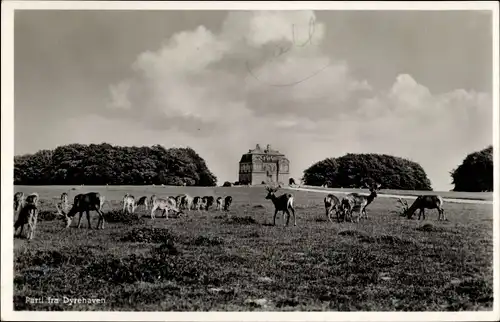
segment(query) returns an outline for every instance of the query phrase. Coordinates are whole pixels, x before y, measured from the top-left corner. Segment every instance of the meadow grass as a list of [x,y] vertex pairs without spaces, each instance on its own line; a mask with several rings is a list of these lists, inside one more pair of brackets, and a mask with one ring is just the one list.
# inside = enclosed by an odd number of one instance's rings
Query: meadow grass
[[[404,219],[396,213],[396,199],[378,198],[367,209],[369,219],[356,223],[330,223],[324,218],[323,193],[294,191],[298,226],[282,227],[282,217],[278,215],[277,226],[271,226],[274,207],[262,187],[212,188],[178,187],[75,187],[15,187],[15,191],[38,192],[41,197],[41,214],[34,241],[28,242],[20,237],[14,239],[14,310],[231,311],[356,311],[436,311],[491,310],[493,302],[493,254],[492,205],[444,203],[448,221],[437,222],[437,211],[426,211],[427,219],[423,221]],[[143,218],[127,216],[120,213],[120,200],[126,191],[138,197],[145,195],[172,196],[185,192],[194,195],[233,196],[233,204],[229,212],[207,211],[190,211],[186,217],[152,220],[142,207],[137,209]],[[99,191],[111,202],[104,206],[107,222],[104,230],[87,229],[87,221],[83,218],[81,230],[74,227],[61,231],[64,223],[55,217],[54,201],[64,191],[69,191],[70,201],[78,192]],[[26,297],[48,297],[105,298],[105,304],[26,304]],[[92,226],[96,227],[97,215],[92,212]]]

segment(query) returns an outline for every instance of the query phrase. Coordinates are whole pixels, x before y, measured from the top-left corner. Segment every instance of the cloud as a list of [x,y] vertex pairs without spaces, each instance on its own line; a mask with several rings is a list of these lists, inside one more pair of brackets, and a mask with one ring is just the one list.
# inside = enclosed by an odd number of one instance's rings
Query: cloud
[[327,30],[311,11],[242,11],[230,12],[217,33],[202,26],[175,34],[164,42],[158,50],[142,52],[131,65],[133,77],[111,85],[109,111],[113,117],[127,118],[136,125],[137,131],[154,131],[165,134],[157,139],[164,144],[190,145],[202,155],[220,180],[236,180],[240,155],[259,143],[272,145],[287,154],[291,162],[292,175],[299,176],[306,167],[325,157],[338,156],[348,152],[366,152],[387,153],[410,158],[420,163],[428,173],[435,188],[448,187],[450,179],[448,172],[462,160],[465,154],[491,144],[492,124],[491,97],[487,94],[459,89],[446,93],[433,93],[408,74],[399,74],[390,88],[377,88],[367,80],[356,78],[350,70],[348,62],[339,60],[325,52],[323,43]]

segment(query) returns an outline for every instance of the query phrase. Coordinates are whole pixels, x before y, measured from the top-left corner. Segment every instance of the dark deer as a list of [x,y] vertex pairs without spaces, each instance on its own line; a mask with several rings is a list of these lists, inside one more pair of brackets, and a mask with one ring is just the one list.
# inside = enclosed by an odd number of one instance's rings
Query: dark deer
[[212,196],[205,196],[202,198],[205,206],[205,210],[208,211],[211,206],[213,205],[215,198]]
[[333,210],[335,210],[338,223],[340,220],[339,214],[340,208],[340,201],[336,196],[332,194],[328,194],[324,199],[325,210],[326,212],[326,216],[330,222],[333,222],[331,218],[332,216]]
[[90,211],[95,211],[99,214],[99,219],[97,225],[97,229],[104,229],[104,215],[102,211],[102,207],[105,201],[105,197],[95,192],[92,192],[84,194],[79,194],[74,197],[74,202],[72,207],[67,214],[56,206],[59,213],[61,215],[66,219],[66,229],[70,226],[73,219],[78,212],[80,214],[77,228],[81,228],[81,220],[83,216],[83,212],[85,212],[87,217],[88,225],[88,229],[92,229],[90,219]]
[[410,207],[406,212],[406,215],[410,220],[417,209],[421,210],[419,211],[418,221],[423,215],[423,220],[425,220],[425,209],[438,209],[438,220],[447,220],[444,213],[444,209],[442,207],[444,202],[441,196],[435,195],[423,195],[416,198],[416,199]]
[[233,198],[230,196],[226,196],[224,200],[224,204],[223,207],[224,211],[229,211],[229,209],[232,203]]
[[[278,197],[274,194],[279,190],[279,188],[265,187],[268,193],[265,199],[271,200],[275,207],[275,212],[273,218],[273,225],[276,225],[276,217],[279,211],[283,211],[283,218],[284,226],[288,226],[290,218],[290,211],[292,212],[294,220],[294,226],[296,226],[296,217],[293,205],[294,199],[293,195],[289,193],[282,194],[282,195]],[[285,221],[285,215],[287,220]]]
[[223,199],[222,197],[218,197],[216,200],[216,210],[217,210],[221,211],[222,209],[222,205]]
[[357,223],[364,214],[365,219],[369,219],[366,212],[366,209],[373,201],[377,196],[377,190],[380,189],[381,184],[373,185],[370,187],[365,184],[366,187],[369,187],[370,191],[370,195],[363,195],[356,193],[351,193],[346,196],[342,199],[341,205],[341,209],[345,220],[348,213],[351,221],[352,221],[352,211],[357,208],[360,208],[359,214],[357,217]]
[[136,204],[136,208],[142,205],[143,206],[144,206],[147,212],[148,208],[148,198],[147,196],[143,196],[141,197],[140,197]]

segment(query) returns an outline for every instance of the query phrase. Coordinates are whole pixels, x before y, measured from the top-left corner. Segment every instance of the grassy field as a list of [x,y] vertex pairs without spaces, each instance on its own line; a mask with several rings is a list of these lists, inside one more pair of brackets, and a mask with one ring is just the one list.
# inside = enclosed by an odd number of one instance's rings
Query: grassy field
[[[283,227],[280,215],[277,226],[271,226],[273,208],[262,187],[215,188],[167,187],[77,187],[75,191],[68,187],[18,187],[14,191],[38,192],[42,198],[40,220],[34,240],[29,243],[19,238],[14,239],[14,310],[61,310],[206,311],[356,311],[436,311],[491,310],[493,302],[493,254],[492,205],[444,203],[448,221],[437,222],[437,211],[427,211],[427,219],[423,221],[403,219],[396,214],[396,200],[388,198],[376,198],[367,211],[370,218],[359,223],[331,223],[324,220],[323,193],[294,191],[298,226]],[[211,210],[202,213],[192,212],[185,218],[158,218],[152,221],[141,207],[137,210],[145,216],[139,220],[119,214],[119,201],[126,191],[138,197],[144,195],[175,195],[186,192],[192,195],[233,195],[233,204],[228,214]],[[95,191],[102,192],[111,203],[104,206],[107,222],[104,230],[88,230],[86,220],[82,220],[83,229],[71,228],[61,232],[63,222],[52,217],[55,209],[52,200],[68,190],[71,200],[77,193]],[[47,303],[48,298],[105,298],[105,304],[81,304]],[[44,303],[26,304],[26,297],[36,298],[44,297]],[[93,228],[97,222],[97,215],[91,212]]]

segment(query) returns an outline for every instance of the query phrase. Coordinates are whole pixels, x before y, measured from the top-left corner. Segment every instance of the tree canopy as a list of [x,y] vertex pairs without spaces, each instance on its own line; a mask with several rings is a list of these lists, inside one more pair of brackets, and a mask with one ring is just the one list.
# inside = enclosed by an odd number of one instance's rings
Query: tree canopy
[[23,185],[77,185],[81,184],[90,185],[137,185],[156,184],[198,186],[215,186],[217,180],[215,176],[208,168],[204,160],[192,148],[174,148],[166,149],[160,145],[137,147],[122,147],[104,143],[91,145],[75,144],[60,146],[52,150],[41,150],[33,154],[14,156],[14,184]]
[[451,171],[452,183],[455,186],[453,191],[465,191],[470,192],[493,191],[493,146],[491,145],[480,151],[468,154],[461,164],[455,169]]
[[337,188],[344,187],[363,187],[365,184],[380,183],[384,189],[419,190],[432,190],[431,183],[422,167],[417,163],[403,158],[382,154],[354,154],[350,153],[338,158],[328,158],[321,161],[317,162],[304,171],[303,181],[306,185],[321,186],[325,184],[329,187],[333,187]]

